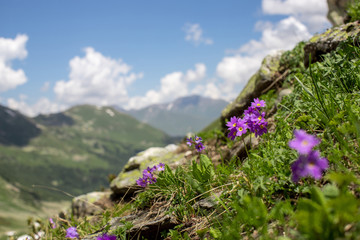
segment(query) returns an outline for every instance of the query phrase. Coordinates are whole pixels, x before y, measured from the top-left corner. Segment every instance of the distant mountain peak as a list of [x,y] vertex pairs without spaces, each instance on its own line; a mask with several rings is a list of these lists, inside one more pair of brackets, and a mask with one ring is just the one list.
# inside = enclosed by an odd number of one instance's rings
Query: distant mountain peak
[[[228,102],[218,99],[214,99],[197,95],[191,95],[178,98],[173,101],[167,103],[155,104],[139,109],[135,109],[127,110],[126,112],[142,122],[147,123],[155,127],[164,131],[168,134],[174,136],[184,136],[189,132],[194,132],[199,131],[221,115],[221,111],[228,105]],[[117,107],[121,111],[125,111],[122,109]]]

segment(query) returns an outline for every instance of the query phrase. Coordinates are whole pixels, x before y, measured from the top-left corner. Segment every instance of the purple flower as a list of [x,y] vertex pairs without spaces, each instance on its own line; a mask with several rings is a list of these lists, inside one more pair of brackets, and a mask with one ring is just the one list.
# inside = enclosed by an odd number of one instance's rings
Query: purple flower
[[107,235],[106,233],[101,236],[99,236],[98,235],[97,240],[116,240],[117,239],[115,235]]
[[155,169],[153,168],[147,167],[147,168],[143,170],[143,175],[144,179],[145,177],[147,178],[151,178],[153,175],[153,173]]
[[195,135],[194,139],[194,143],[197,144],[201,143],[202,139],[202,138]]
[[205,150],[205,148],[202,142],[201,143],[202,139],[202,138],[195,135],[194,139],[191,138],[187,139],[187,144],[190,146],[194,145],[193,144],[195,145],[195,149],[199,152],[201,152],[204,148]]
[[308,176],[308,177],[312,177],[317,180],[321,178],[322,174],[322,172],[328,168],[328,160],[325,158],[321,158],[320,156],[320,152],[318,151],[312,151],[307,155],[300,155],[299,159],[292,164],[291,167],[293,175],[292,176],[292,181],[297,182],[300,178]]
[[267,128],[268,122],[265,121],[265,112],[260,113],[260,108],[265,106],[265,101],[263,100],[255,99],[251,106],[249,106],[247,110],[244,111],[244,115],[243,119],[234,117],[231,118],[231,121],[227,122],[226,127],[227,125],[229,132],[227,137],[233,140],[237,137],[235,136],[240,136],[246,133],[248,128],[250,132],[255,133],[256,137],[261,135],[267,132]]
[[79,233],[78,235],[76,227],[69,227],[66,231],[66,236],[64,237],[71,238],[79,238]]
[[312,148],[320,143],[320,139],[319,139],[312,135],[308,134],[303,130],[295,130],[294,132],[295,138],[289,142],[289,146],[294,149],[298,151],[301,154],[309,154],[312,149]]
[[262,121],[255,125],[254,129],[255,133],[256,138],[257,137],[262,135],[267,132],[267,128],[268,122],[267,122],[263,120],[264,121]]
[[148,178],[148,182],[151,184],[156,183],[157,180],[155,176],[150,177],[152,178]]
[[239,119],[237,117],[233,116],[233,118],[232,116],[229,122],[228,121],[226,125],[228,128],[228,130],[230,130],[234,128],[237,128],[239,124]]
[[199,142],[198,145],[197,143],[195,147],[198,152],[200,152],[205,149],[205,145],[204,147],[203,143]]
[[258,112],[255,113],[251,115],[251,120],[254,122],[260,122],[264,121],[265,117],[265,114],[267,113],[263,112],[261,114]]
[[266,105],[264,100],[259,100],[257,97],[256,99],[255,97],[254,102],[251,103],[251,107],[255,108],[259,110],[260,110],[261,107],[265,107]]
[[236,136],[240,136],[246,133],[247,132],[247,128],[248,128],[244,121],[239,121],[239,124],[237,130]]
[[49,218],[50,226],[51,224],[52,229],[55,229],[56,227],[56,225],[52,218]]
[[232,128],[228,134],[228,138],[231,138],[229,139],[234,140],[236,138],[237,134],[237,130],[238,129],[234,128],[233,129]]
[[139,186],[144,187],[146,187],[148,183],[148,178],[142,177],[144,178],[139,178],[136,182]]
[[193,141],[191,137],[189,138],[188,138],[186,143],[188,143],[186,144],[190,146],[188,147],[192,146]]
[[248,109],[244,111],[244,114],[245,116],[253,114],[257,112],[258,112],[257,108],[251,107],[252,106],[248,107]]
[[163,163],[158,163],[160,164],[156,166],[157,171],[163,171],[166,169],[164,168],[165,164]]

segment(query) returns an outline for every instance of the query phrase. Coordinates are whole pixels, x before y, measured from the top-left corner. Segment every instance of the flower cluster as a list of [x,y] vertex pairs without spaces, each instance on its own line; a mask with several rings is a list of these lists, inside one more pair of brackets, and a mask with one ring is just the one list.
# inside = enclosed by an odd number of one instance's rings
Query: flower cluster
[[202,141],[202,138],[195,135],[194,139],[193,137],[192,139],[191,137],[187,139],[187,145],[191,146],[194,145],[196,150],[199,152],[200,152],[205,149],[205,147],[201,141]]
[[228,136],[233,141],[237,136],[241,136],[247,132],[247,130],[255,134],[256,137],[261,135],[267,132],[267,127],[268,123],[265,119],[265,112],[260,112],[262,107],[265,107],[266,105],[264,100],[260,100],[256,97],[248,109],[244,111],[244,118],[239,118],[235,116],[231,117],[230,121],[226,125],[229,131]]
[[320,179],[322,175],[322,172],[328,168],[328,159],[320,157],[320,152],[316,150],[313,150],[313,148],[320,143],[320,139],[307,133],[303,130],[295,130],[294,132],[295,138],[289,142],[289,146],[294,149],[298,151],[300,155],[298,159],[291,165],[292,173],[293,173],[292,178],[293,181],[296,182],[303,177],[312,177],[315,179]]
[[99,236],[98,235],[97,240],[116,240],[117,239],[116,236],[112,235],[107,235],[106,233],[101,236]]
[[156,171],[160,172],[165,170],[165,164],[161,163],[159,163],[159,164],[152,167],[153,168],[147,167],[143,172],[143,177],[138,179],[136,182],[139,186],[144,187],[145,187],[149,184],[152,184],[156,182],[156,177],[154,176],[154,172]]
[[79,238],[79,233],[78,235],[76,227],[69,227],[66,231],[66,236],[64,237],[71,238]]

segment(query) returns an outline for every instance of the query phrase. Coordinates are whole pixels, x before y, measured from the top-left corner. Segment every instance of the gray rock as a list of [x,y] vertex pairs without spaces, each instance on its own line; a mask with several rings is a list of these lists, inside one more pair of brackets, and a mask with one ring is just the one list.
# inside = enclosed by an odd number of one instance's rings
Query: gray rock
[[112,203],[110,199],[111,192],[92,192],[85,194],[77,197],[72,200],[72,207],[71,205],[72,213],[77,218],[81,217],[94,215],[99,213],[103,211],[103,210],[112,206]]
[[[166,208],[154,210],[150,209],[145,210],[141,210],[129,215],[122,217],[116,217],[111,219],[108,224],[109,230],[108,229],[109,234],[110,234],[120,228],[125,227],[125,222],[131,222],[132,227],[126,231],[128,239],[143,239],[141,238],[150,239],[162,239],[160,234],[162,231],[170,229],[176,226],[178,223],[175,217],[171,214],[166,213]],[[100,233],[97,233],[86,237],[83,239],[90,240],[95,240]]]
[[327,16],[328,20],[332,23],[333,26],[338,26],[344,24],[345,21],[344,20],[346,17],[346,10],[347,4],[351,1],[347,0],[327,0],[328,6],[328,12]]
[[[318,34],[311,38],[304,48],[304,64],[307,68],[309,66],[309,62],[313,63],[321,60],[321,55],[328,53],[335,50],[339,43],[344,41],[350,38],[356,38],[360,36],[360,22],[353,22],[347,24],[336,27],[330,29],[324,33]],[[311,60],[310,58],[311,55]]]
[[180,161],[181,163],[184,159],[184,153],[177,153],[178,146],[171,144],[163,148],[157,147],[153,147],[139,153],[135,156],[130,158],[128,162],[125,166],[123,171],[121,171],[115,179],[111,182],[110,186],[116,198],[129,197],[133,195],[137,191],[143,189],[136,185],[136,180],[140,177],[142,177],[143,170],[150,166],[151,167],[157,164],[162,163],[170,165],[173,165]]
[[235,100],[231,103],[222,111],[221,121],[223,124],[224,129],[225,127],[225,119],[229,119],[233,116],[241,116],[244,110],[249,106],[253,99],[258,97],[264,93],[263,90],[271,90],[267,88],[277,79],[280,65],[280,59],[283,51],[278,51],[265,57],[262,63],[260,68],[249,80],[247,84],[242,91]]
[[[215,206],[219,204],[219,203],[216,197],[212,195],[213,196],[210,196],[197,202],[192,206],[196,212],[200,207],[202,209],[209,210],[213,209]],[[216,193],[217,198],[218,197],[221,195],[221,191],[220,193]]]

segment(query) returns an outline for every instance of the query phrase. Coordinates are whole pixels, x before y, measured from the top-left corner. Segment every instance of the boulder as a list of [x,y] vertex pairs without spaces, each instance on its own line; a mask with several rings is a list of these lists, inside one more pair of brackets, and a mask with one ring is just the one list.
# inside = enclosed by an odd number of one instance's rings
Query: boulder
[[329,29],[324,33],[318,34],[312,37],[309,41],[304,48],[304,63],[305,67],[308,67],[311,60],[311,63],[316,62],[321,60],[321,55],[328,53],[335,50],[339,44],[339,43],[344,41],[350,38],[360,38],[360,23],[357,21],[353,22]]
[[328,12],[327,16],[328,20],[332,23],[333,26],[337,26],[341,25],[345,23],[345,21],[344,21],[347,15],[346,12],[346,10],[347,4],[351,1],[347,0],[327,0],[328,6]]
[[72,207],[71,205],[72,213],[77,218],[81,217],[94,215],[100,213],[105,209],[111,207],[113,204],[110,199],[111,192],[109,191],[107,192],[92,192],[76,197],[72,200]]
[[279,77],[279,73],[280,61],[283,51],[278,51],[265,57],[262,62],[260,69],[251,77],[247,84],[235,100],[231,103],[222,111],[221,120],[224,128],[225,126],[225,119],[229,119],[233,116],[241,116],[244,110],[249,106],[253,99],[258,97],[267,91],[270,90],[269,87]]
[[139,153],[134,157],[130,158],[128,162],[125,166],[123,171],[121,171],[117,177],[111,182],[110,186],[113,193],[113,199],[129,197],[133,195],[136,191],[142,189],[136,185],[136,180],[141,177],[143,170],[149,166],[151,167],[157,164],[162,163],[170,165],[177,165],[181,162],[186,161],[184,157],[184,153],[179,153],[176,151],[178,147],[174,144],[170,144],[164,148],[153,147]]

